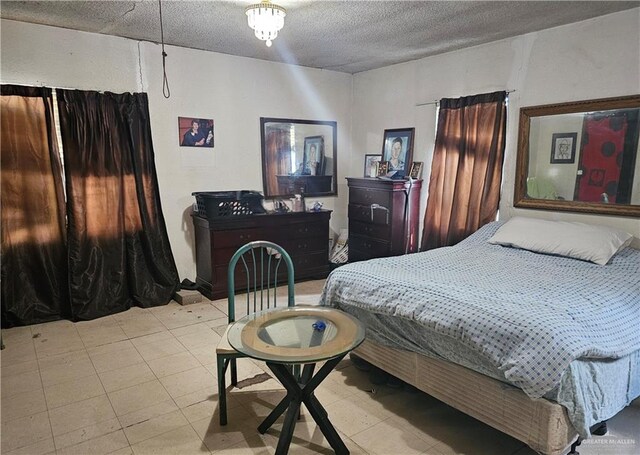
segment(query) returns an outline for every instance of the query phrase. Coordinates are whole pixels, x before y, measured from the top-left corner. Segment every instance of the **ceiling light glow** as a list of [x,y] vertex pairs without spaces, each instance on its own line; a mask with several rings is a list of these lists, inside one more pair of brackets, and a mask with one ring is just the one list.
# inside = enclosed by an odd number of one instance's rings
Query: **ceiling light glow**
[[286,11],[283,7],[272,3],[268,0],[264,0],[260,3],[250,5],[244,10],[248,20],[248,24],[254,31],[256,37],[261,40],[266,41],[267,48],[271,46],[273,41],[277,36],[279,31],[283,28]]

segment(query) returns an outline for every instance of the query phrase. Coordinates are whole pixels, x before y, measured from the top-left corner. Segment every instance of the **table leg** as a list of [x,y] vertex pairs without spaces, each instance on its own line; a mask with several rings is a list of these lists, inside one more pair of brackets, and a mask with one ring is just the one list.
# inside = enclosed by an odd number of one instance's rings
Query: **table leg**
[[[288,390],[287,395],[282,400],[263,421],[258,428],[258,430],[262,435],[269,429],[288,407],[296,395]],[[301,383],[298,387],[299,389],[310,380],[316,364],[305,364],[301,378]]]
[[312,378],[313,374],[316,365],[317,364],[314,363],[310,364],[305,364],[301,377],[301,383],[302,385],[306,385],[310,380]]
[[340,455],[348,455],[349,451],[330,422],[326,411],[312,393],[342,359],[343,355],[327,361],[319,371],[312,377],[314,365],[306,365],[302,375],[302,384],[298,383],[293,375],[283,364],[266,363],[287,390],[287,395],[258,428],[262,434],[266,431],[284,411],[288,405],[288,410],[276,451],[277,455],[286,454],[290,445],[296,421],[293,416],[298,414],[301,403],[305,405],[335,452]]
[[276,451],[276,455],[286,455],[288,452],[290,444],[291,443],[301,403],[296,400],[292,400],[289,405],[277,446]]
[[341,439],[339,435],[329,420],[327,411],[322,406],[314,395],[311,395],[304,400],[305,404],[310,413],[336,454],[349,454],[349,451]]
[[327,411],[323,407],[313,393],[318,386],[344,357],[344,355],[328,360],[318,372],[306,385],[302,390],[303,396],[302,398],[305,405],[316,422],[327,440],[336,453],[340,455],[348,455],[349,451],[341,439],[339,435],[329,420]]
[[259,426],[258,430],[260,434],[264,434],[275,422],[280,416],[289,406],[292,401],[288,393],[281,401],[264,420]]

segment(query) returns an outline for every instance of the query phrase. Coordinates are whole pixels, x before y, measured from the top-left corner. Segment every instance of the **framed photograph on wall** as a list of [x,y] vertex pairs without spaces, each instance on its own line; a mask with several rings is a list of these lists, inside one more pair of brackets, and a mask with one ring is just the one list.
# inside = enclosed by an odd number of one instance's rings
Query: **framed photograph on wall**
[[179,146],[202,147],[214,148],[214,119],[204,119],[188,117],[178,117],[179,137]]
[[571,133],[556,133],[552,134],[552,146],[550,163],[554,164],[571,163],[575,163],[575,157],[577,138],[577,132]]
[[423,162],[413,162],[410,169],[409,176],[413,179],[420,179],[422,174]]
[[384,161],[388,161],[389,164],[387,172],[396,171],[398,175],[407,175],[411,167],[413,148],[413,141],[415,128],[402,128],[398,129],[389,129],[385,130],[384,134],[382,158]]
[[324,140],[323,136],[311,136],[309,137],[305,137],[304,142],[303,171],[303,175],[323,175],[324,153]]
[[378,154],[366,154],[364,164],[364,177],[376,177],[378,174],[378,164],[382,159],[382,155]]

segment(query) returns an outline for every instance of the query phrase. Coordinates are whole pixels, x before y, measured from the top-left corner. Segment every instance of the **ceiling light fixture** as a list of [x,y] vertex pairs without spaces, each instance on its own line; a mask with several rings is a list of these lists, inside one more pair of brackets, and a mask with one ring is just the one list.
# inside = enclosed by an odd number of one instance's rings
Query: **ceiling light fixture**
[[245,10],[248,20],[248,24],[254,31],[257,38],[266,42],[267,47],[272,46],[272,41],[277,37],[278,33],[282,28],[284,24],[284,18],[286,15],[286,10],[282,7],[272,3],[268,0],[262,0],[261,3],[249,5]]

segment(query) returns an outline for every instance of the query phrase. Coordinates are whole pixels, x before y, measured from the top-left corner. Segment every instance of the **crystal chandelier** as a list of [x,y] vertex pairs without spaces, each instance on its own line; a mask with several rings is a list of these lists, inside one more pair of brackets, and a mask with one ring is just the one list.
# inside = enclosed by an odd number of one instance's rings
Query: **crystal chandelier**
[[279,32],[282,28],[284,24],[284,18],[286,15],[286,10],[282,7],[272,3],[268,0],[262,0],[262,2],[248,6],[245,10],[248,20],[248,24],[255,32],[255,36],[259,39],[265,41],[269,48],[272,44],[272,40],[276,38]]

